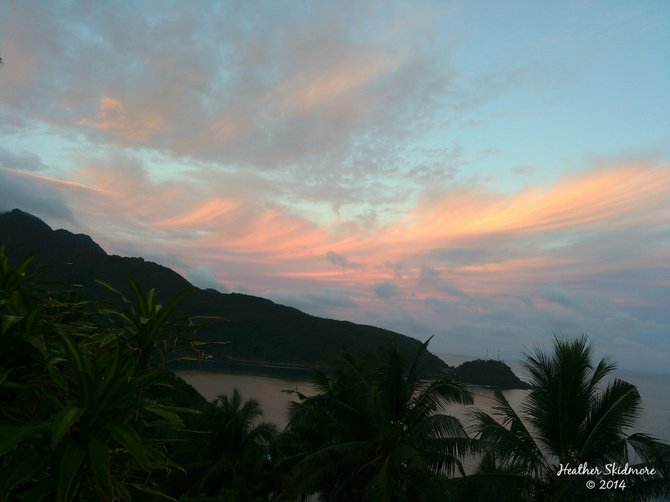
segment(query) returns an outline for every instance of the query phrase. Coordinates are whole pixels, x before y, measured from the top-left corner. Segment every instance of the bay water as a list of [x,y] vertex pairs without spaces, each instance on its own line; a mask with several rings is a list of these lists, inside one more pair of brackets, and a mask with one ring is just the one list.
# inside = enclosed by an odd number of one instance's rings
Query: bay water
[[[286,424],[288,419],[289,402],[298,400],[295,391],[308,395],[315,394],[314,386],[307,375],[250,374],[193,370],[181,370],[176,373],[207,399],[211,401],[221,394],[231,395],[235,387],[240,390],[243,399],[256,399],[263,409],[264,415],[263,419],[277,424],[281,430]],[[632,432],[644,432],[670,443],[670,375],[615,370],[614,377],[623,379],[635,385],[641,395],[643,408],[637,424]],[[474,396],[474,406],[490,414],[494,401],[494,390],[486,387],[469,387]],[[527,394],[526,390],[513,389],[502,391],[516,412],[521,414],[521,405]],[[447,411],[459,418],[467,425],[469,421],[470,407],[453,406]],[[445,354],[439,354],[449,365],[457,365],[470,358]],[[521,362],[515,361],[505,361],[521,379],[525,379],[525,374]]]

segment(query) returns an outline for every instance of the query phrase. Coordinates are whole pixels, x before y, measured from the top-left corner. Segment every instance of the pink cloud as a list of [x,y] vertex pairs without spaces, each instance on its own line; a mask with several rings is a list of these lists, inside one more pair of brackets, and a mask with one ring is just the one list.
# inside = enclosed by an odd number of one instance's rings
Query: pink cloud
[[52,177],[14,169],[11,169],[0,166],[0,170],[14,176],[20,177],[32,180],[37,183],[49,185],[53,186],[54,188],[65,189],[65,190],[72,189],[86,191],[91,191],[101,193],[105,190],[99,190],[93,187],[71,180]]
[[616,166],[590,173],[577,175],[544,189],[536,188],[527,190],[513,196],[504,197],[471,189],[444,192],[425,199],[399,221],[387,229],[381,237],[384,243],[394,245],[401,242],[404,249],[440,246],[461,240],[495,234],[528,235],[558,231],[562,229],[583,227],[620,228],[624,225],[633,226],[648,218],[650,213],[655,213],[659,203],[667,202],[670,192],[670,165],[653,166]]
[[230,213],[240,207],[241,203],[239,200],[215,198],[206,202],[199,207],[185,214],[165,219],[158,220],[153,222],[152,226],[164,228],[190,226],[194,227],[198,227]]
[[[416,290],[423,265],[432,265],[443,279],[448,279],[467,293],[492,294],[527,290],[530,284],[562,280],[576,275],[607,274],[632,265],[624,258],[599,262],[577,252],[560,257],[553,249],[556,245],[574,247],[580,244],[570,244],[573,233],[606,231],[624,234],[626,228],[635,229],[642,225],[663,225],[662,215],[668,215],[670,196],[670,166],[623,165],[602,169],[568,178],[547,188],[527,190],[514,196],[503,196],[476,191],[448,192],[440,197],[433,196],[424,200],[396,222],[381,228],[371,234],[358,233],[336,239],[332,231],[303,240],[295,238],[302,246],[318,251],[334,252],[360,265],[355,269],[343,269],[325,260],[309,264],[309,270],[301,274],[326,283],[372,284],[393,278],[394,272],[383,266],[385,262],[404,263],[405,272],[398,282],[402,287]],[[491,257],[475,257],[476,262],[442,266],[432,251],[473,245],[491,250]],[[253,247],[261,241],[239,240],[237,245]],[[281,237],[276,234],[276,239],[264,238],[265,242],[276,242]],[[648,249],[649,257],[658,254],[658,250]],[[501,250],[512,254],[507,257],[500,255]],[[282,261],[283,255],[277,254],[276,258]],[[326,238],[326,247],[320,242]],[[291,233],[300,231],[297,226]]]
[[[462,291],[495,294],[505,291],[522,291],[528,284],[556,280],[578,273],[607,273],[630,264],[624,258],[600,262],[564,252],[560,259],[552,249],[554,240],[560,243],[574,232],[591,231],[625,232],[625,228],[662,225],[661,217],[668,214],[670,197],[670,170],[668,166],[616,166],[568,178],[548,188],[528,190],[513,196],[486,194],[476,190],[448,191],[427,197],[397,221],[371,231],[354,226],[319,225],[279,205],[271,205],[251,192],[230,196],[201,197],[203,180],[163,183],[151,182],[140,165],[121,161],[113,165],[90,165],[76,171],[78,182],[24,173],[20,175],[67,192],[73,211],[85,211],[92,219],[91,228],[109,229],[109,238],[113,238],[115,229],[130,226],[192,261],[191,265],[213,265],[218,260],[233,260],[238,266],[263,264],[265,274],[336,285],[372,285],[388,280],[417,293],[431,291],[443,280],[448,280]],[[456,253],[446,262],[436,250],[463,249],[488,249],[468,257]],[[423,266],[433,267],[436,283],[428,288],[419,285]],[[356,267],[345,267],[325,258],[330,253],[340,257],[340,262],[356,263]],[[656,262],[668,256],[659,250],[650,249],[647,253]],[[389,268],[388,264],[403,264],[403,270]]]
[[160,131],[165,122],[165,118],[158,113],[145,110],[138,110],[128,111],[126,107],[119,99],[104,95],[99,101],[98,109],[94,119],[81,118],[77,124],[84,126],[110,131],[119,138],[122,144],[131,145],[147,143],[153,135]]
[[332,108],[337,104],[342,105],[352,100],[354,93],[360,93],[363,88],[395,68],[399,64],[399,60],[393,61],[378,54],[359,60],[353,59],[341,62],[325,69],[321,68],[319,72],[293,75],[273,88],[266,97],[269,102],[280,105],[282,110],[297,114],[311,113],[314,109],[328,107],[335,112],[338,108]]

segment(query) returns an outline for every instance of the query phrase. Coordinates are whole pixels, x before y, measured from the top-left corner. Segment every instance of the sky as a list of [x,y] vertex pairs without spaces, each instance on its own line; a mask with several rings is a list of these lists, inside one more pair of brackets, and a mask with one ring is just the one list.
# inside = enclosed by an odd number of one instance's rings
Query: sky
[[417,1],[43,2],[0,0],[0,197],[0,211],[17,207],[43,218],[50,226],[90,234],[108,253],[146,258],[173,268],[198,286],[261,296],[321,316],[380,326],[430,342],[432,351],[516,360],[526,351],[551,345],[553,336],[588,335],[598,357],[609,355],[621,368],[670,372],[670,4],[665,1]]

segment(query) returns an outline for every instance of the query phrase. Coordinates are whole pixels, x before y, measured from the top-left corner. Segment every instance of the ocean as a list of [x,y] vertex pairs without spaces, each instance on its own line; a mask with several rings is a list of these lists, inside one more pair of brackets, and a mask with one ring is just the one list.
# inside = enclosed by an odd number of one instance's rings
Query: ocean
[[[190,384],[208,400],[213,400],[220,394],[229,394],[237,387],[245,400],[252,398],[258,400],[264,412],[264,419],[272,422],[282,428],[287,424],[289,403],[297,398],[289,392],[297,390],[308,395],[314,392],[314,385],[301,375],[258,375],[192,370],[183,370],[176,373]],[[640,417],[632,432],[644,432],[670,443],[670,375],[615,370],[614,377],[628,381],[637,387],[642,399],[643,406]],[[491,388],[471,387],[474,397],[474,406],[490,414],[495,392]],[[515,410],[520,411],[520,406],[528,392],[524,390],[507,390],[503,392]],[[469,411],[467,407],[455,406],[448,411],[467,424]],[[452,366],[473,358],[446,354],[437,354]],[[512,361],[507,363],[521,379],[525,377],[521,361]]]
[[[641,397],[642,409],[638,420],[633,432],[641,432],[650,434],[670,444],[670,374],[630,371],[616,369],[609,375],[613,378],[624,380],[636,386]],[[493,397],[493,391],[486,389],[475,389],[475,406],[489,412]],[[476,359],[470,355],[436,354],[451,366],[456,366],[466,361]],[[527,395],[527,391],[514,390],[504,392],[507,398],[513,406],[515,410],[520,411],[519,407],[523,399]],[[512,361],[503,361],[523,380],[527,380],[526,372],[520,359]]]

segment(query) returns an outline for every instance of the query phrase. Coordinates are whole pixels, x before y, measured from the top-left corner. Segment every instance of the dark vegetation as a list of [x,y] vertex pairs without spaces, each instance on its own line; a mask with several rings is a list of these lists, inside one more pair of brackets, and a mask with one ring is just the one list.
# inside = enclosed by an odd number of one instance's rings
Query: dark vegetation
[[495,387],[501,389],[529,389],[529,384],[518,378],[504,362],[496,360],[478,360],[464,362],[449,372],[452,377],[472,385],[487,386]]
[[[531,390],[520,416],[498,391],[494,417],[475,411],[476,428],[469,434],[447,407],[472,402],[469,392],[449,377],[431,375],[426,344],[419,344],[408,358],[392,340],[367,359],[345,354],[326,372],[316,372],[317,394],[310,396],[297,393],[285,431],[263,421],[258,403],[234,393],[209,403],[167,369],[165,362],[178,354],[186,356],[199,350],[194,319],[180,318],[178,306],[185,293],[160,303],[155,289],[143,290],[131,279],[128,296],[110,287],[105,288],[118,302],[110,304],[83,300],[75,289],[53,288],[30,271],[31,257],[13,264],[2,248],[0,260],[0,500],[87,501],[155,500],[240,501],[298,500],[317,495],[322,500],[432,501],[437,500],[667,500],[670,495],[670,447],[646,435],[626,433],[640,412],[640,398],[634,386],[617,379],[603,386],[603,380],[614,366],[603,360],[594,366],[587,340],[556,341],[553,356],[537,351],[527,356],[527,368],[532,377]],[[653,469],[653,474],[618,476],[626,485],[625,490],[587,490],[585,481],[599,476],[557,476],[559,463],[577,465],[583,462],[602,467],[609,462]],[[479,459],[479,467],[471,474],[462,467],[466,460]]]
[[[327,366],[334,355],[340,354],[345,349],[363,358],[371,357],[379,348],[393,342],[403,354],[414,354],[420,345],[417,340],[385,329],[310,316],[294,308],[276,304],[267,299],[236,293],[226,294],[210,289],[198,289],[171,269],[143,259],[109,255],[87,235],[75,234],[63,229],[53,230],[40,219],[22,211],[15,209],[0,215],[0,244],[5,246],[9,258],[15,261],[36,253],[31,270],[41,266],[41,278],[55,288],[76,290],[79,296],[98,301],[118,302],[119,295],[97,282],[101,280],[127,296],[133,293],[126,278],[131,277],[143,288],[156,288],[157,302],[165,302],[187,289],[192,291],[175,306],[175,313],[181,317],[209,316],[210,320],[199,329],[199,339],[213,343],[198,347],[213,359],[197,363],[180,361],[180,368],[192,367],[217,370],[235,368],[257,372],[264,371],[259,365],[266,364],[311,368]],[[476,371],[456,371],[454,376],[464,382],[506,388],[524,388],[525,384],[515,377],[505,364],[493,361],[479,364]],[[450,370],[449,366],[433,354],[427,353],[425,364],[428,372],[437,375]]]
[[[159,302],[164,302],[188,288],[193,292],[177,305],[176,313],[181,316],[216,316],[220,320],[208,322],[199,333],[201,339],[218,343],[201,348],[220,361],[232,360],[253,363],[285,364],[314,367],[325,364],[328,358],[346,348],[359,355],[374,353],[379,347],[394,342],[404,355],[414,353],[420,344],[417,340],[385,329],[320,318],[308,315],[294,308],[278,305],[267,299],[236,293],[226,294],[210,289],[195,288],[184,278],[169,268],[138,258],[131,258],[109,255],[88,236],[63,230],[53,230],[40,219],[16,209],[0,215],[0,244],[5,245],[9,256],[14,261],[38,252],[34,265],[45,267],[40,276],[56,285],[76,286],[81,296],[89,299],[115,301],[118,297],[95,281],[103,280],[126,295],[132,294],[126,278],[131,277],[144,288],[156,288]],[[449,367],[434,354],[428,354],[426,363],[431,372],[441,372]]]

